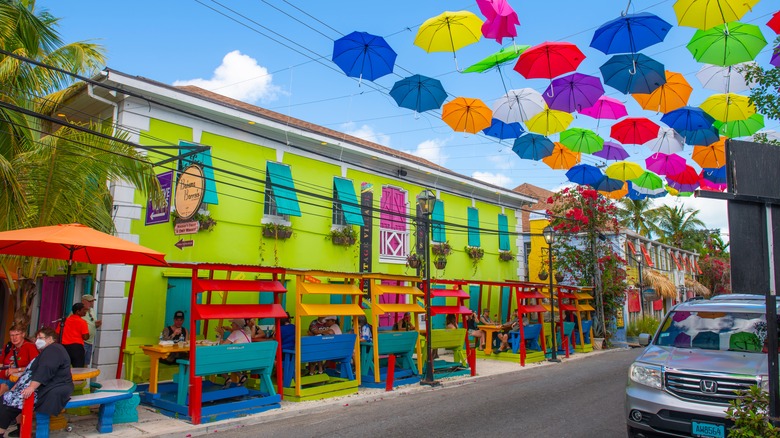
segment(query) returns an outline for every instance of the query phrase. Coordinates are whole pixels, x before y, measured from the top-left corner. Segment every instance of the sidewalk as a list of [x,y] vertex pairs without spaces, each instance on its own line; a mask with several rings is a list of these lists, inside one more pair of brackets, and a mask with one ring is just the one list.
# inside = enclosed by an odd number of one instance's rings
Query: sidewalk
[[[339,403],[345,406],[358,403],[369,403],[373,401],[429,390],[431,388],[416,384],[399,387],[388,393],[384,389],[360,388],[359,393],[330,399],[331,403],[324,404],[320,401],[294,402],[282,401],[280,408],[240,418],[198,425],[193,425],[186,422],[159,414],[149,407],[139,405],[139,423],[116,424],[110,437],[193,437],[241,427],[300,415],[302,411],[311,412],[332,408],[332,406]],[[522,367],[517,363],[513,363],[495,360],[477,359],[477,377],[461,376],[441,380],[443,386],[460,385],[467,382],[500,374],[552,365],[548,362],[532,363]],[[96,422],[95,417],[86,417],[68,416],[73,428],[72,432],[58,431],[50,433],[51,438],[104,437],[108,435],[98,433],[95,429]],[[623,349],[619,347],[608,350],[598,350],[584,354],[580,353],[574,354],[568,359],[562,358],[564,362],[575,361]],[[448,359],[448,354],[442,354],[442,359]]]

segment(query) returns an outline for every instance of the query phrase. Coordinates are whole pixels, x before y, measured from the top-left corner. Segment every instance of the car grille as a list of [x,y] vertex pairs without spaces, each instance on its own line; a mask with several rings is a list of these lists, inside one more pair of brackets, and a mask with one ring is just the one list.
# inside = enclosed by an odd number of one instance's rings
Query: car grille
[[667,391],[682,399],[697,402],[704,402],[718,404],[727,405],[729,401],[735,399],[736,395],[734,391],[739,390],[747,390],[749,387],[758,383],[756,379],[745,379],[729,378],[721,376],[716,376],[676,373],[667,372],[665,375],[665,386]]

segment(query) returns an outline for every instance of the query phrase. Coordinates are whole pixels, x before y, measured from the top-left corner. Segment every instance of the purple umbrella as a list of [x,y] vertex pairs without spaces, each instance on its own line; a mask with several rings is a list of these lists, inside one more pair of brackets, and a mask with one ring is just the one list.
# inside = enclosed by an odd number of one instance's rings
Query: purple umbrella
[[544,94],[544,98],[547,103],[549,108],[570,113],[576,111],[580,111],[586,108],[592,107],[604,93],[604,89],[599,78],[579,73],[573,73],[553,80]]
[[770,63],[772,65],[780,68],[780,45],[773,49],[773,54]]
[[673,180],[667,177],[667,181],[668,185],[674,188],[680,192],[692,192],[699,188],[699,182],[689,183],[681,183]]
[[602,150],[593,153],[592,155],[602,158],[606,160],[613,160],[618,161],[623,160],[629,157],[629,155],[621,145],[615,142],[605,141]]
[[685,159],[675,154],[656,153],[648,157],[645,161],[647,169],[662,175],[677,175],[686,169],[686,163]]

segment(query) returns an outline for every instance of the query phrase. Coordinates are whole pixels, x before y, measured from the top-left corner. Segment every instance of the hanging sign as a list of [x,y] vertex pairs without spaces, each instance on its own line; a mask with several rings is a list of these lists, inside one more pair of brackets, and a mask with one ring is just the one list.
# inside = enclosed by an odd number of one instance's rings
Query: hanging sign
[[192,164],[182,171],[177,182],[174,197],[174,207],[179,218],[185,220],[194,216],[198,211],[205,195],[205,180],[202,168],[196,164]]
[[161,174],[156,175],[165,197],[165,203],[163,207],[159,209],[154,209],[151,200],[147,201],[147,206],[145,220],[145,225],[149,225],[165,223],[169,222],[170,218],[171,200],[171,196],[173,181],[173,171],[169,171]]

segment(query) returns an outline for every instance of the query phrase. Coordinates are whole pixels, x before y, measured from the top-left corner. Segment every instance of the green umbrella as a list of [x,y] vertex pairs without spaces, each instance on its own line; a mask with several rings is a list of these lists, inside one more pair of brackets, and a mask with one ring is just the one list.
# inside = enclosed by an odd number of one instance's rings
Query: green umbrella
[[528,45],[512,45],[514,46],[503,48],[499,51],[492,54],[462,71],[462,73],[468,73],[477,72],[481,73],[489,70],[495,68],[498,72],[506,93],[508,91],[501,70],[501,65],[502,65],[517,58],[526,50],[531,47]]
[[640,187],[648,190],[653,191],[664,188],[664,183],[662,179],[656,174],[650,171],[644,171],[639,177],[631,180],[634,187]]
[[602,150],[604,145],[604,140],[591,130],[580,128],[571,128],[564,131],[560,134],[560,143],[572,151],[591,154]]
[[726,123],[716,120],[713,125],[718,130],[719,134],[731,138],[751,136],[761,129],[765,127],[764,119],[763,115],[756,113],[749,117],[745,120],[733,121]]
[[716,26],[707,30],[697,30],[687,47],[697,61],[722,66],[730,66],[740,63],[754,60],[757,54],[768,44],[758,26],[736,22]]

